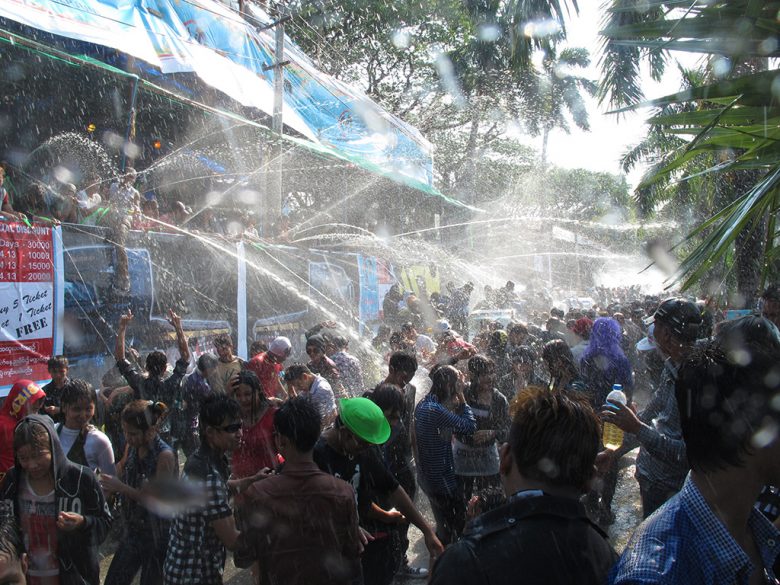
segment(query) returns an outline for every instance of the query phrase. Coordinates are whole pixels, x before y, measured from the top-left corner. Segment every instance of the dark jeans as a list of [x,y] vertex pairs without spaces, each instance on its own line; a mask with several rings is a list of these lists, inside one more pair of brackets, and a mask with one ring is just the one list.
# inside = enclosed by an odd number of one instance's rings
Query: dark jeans
[[390,585],[398,568],[398,563],[396,557],[393,553],[393,540],[391,532],[386,533],[386,534],[367,544],[361,557],[361,561],[364,585]]
[[[399,483],[407,493],[411,501],[414,502],[416,491],[416,483],[414,477],[414,473],[407,467],[399,470],[394,470],[394,473]],[[410,543],[408,537],[409,524],[404,524],[397,527],[396,532],[396,540],[400,555],[404,564],[408,564],[407,553]]]
[[141,570],[140,585],[163,585],[163,568],[167,547],[167,540],[162,537],[155,539],[152,534],[139,534],[132,532],[126,532],[120,542],[104,580],[104,585],[131,585],[139,569]]
[[640,476],[637,480],[639,484],[643,511],[643,519],[647,518],[673,496],[678,493],[679,489],[675,489],[648,481]]
[[456,494],[427,494],[436,523],[436,535],[445,547],[446,546],[456,542],[462,532],[465,525],[465,502],[462,495],[462,490],[459,489]]

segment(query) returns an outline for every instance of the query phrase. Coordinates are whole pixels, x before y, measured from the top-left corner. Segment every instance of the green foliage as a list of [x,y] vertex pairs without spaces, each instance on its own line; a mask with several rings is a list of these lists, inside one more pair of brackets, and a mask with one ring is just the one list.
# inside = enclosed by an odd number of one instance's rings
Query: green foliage
[[[618,106],[634,106],[643,97],[638,88],[640,60],[673,49],[714,55],[712,63],[719,76],[694,83],[689,89],[645,104],[663,109],[651,120],[659,157],[638,188],[651,199],[661,200],[666,186],[684,187],[696,202],[706,201],[715,206],[711,216],[690,233],[686,242],[690,250],[682,262],[675,281],[681,280],[686,289],[696,283],[721,260],[733,257],[737,263],[756,260],[742,250],[732,253],[735,246],[754,245],[757,238],[766,255],[758,267],[764,279],[777,274],[775,220],[780,204],[780,106],[777,99],[780,78],[771,58],[779,56],[780,22],[777,18],[780,1],[720,0],[713,2],[642,2],[627,0],[614,0],[603,33],[609,57],[602,63],[605,75],[601,87],[601,97]],[[619,55],[626,60],[620,72],[607,72]],[[709,184],[703,198],[696,184],[705,181]],[[750,271],[737,264],[736,271],[743,276]],[[740,290],[745,297],[755,291]]]

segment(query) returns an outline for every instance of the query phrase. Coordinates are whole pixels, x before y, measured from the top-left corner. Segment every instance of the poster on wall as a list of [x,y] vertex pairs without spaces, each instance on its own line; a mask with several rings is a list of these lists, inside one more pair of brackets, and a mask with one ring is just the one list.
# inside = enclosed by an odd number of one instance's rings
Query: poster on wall
[[62,339],[58,325],[63,309],[63,277],[61,228],[3,221],[0,225],[0,396],[5,396],[16,379],[29,379],[39,382],[48,381],[47,360],[62,351]]

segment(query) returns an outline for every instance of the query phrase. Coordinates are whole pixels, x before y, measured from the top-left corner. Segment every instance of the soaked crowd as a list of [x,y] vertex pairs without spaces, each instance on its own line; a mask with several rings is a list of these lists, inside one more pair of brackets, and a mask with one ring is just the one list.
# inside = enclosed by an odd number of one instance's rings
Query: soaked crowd
[[[779,553],[780,411],[780,286],[767,287],[754,314],[728,320],[709,304],[680,297],[643,296],[637,287],[600,288],[562,308],[539,309],[545,293],[519,295],[510,281],[472,304],[473,284],[446,284],[440,294],[389,289],[383,304],[384,319],[370,343],[385,365],[381,379],[373,379],[350,344],[365,344],[332,321],[306,331],[305,360],[292,360],[293,344],[285,336],[252,345],[248,361],[237,357],[229,334],[215,337],[212,351],[193,357],[179,314],[169,312],[179,351],[173,364],[161,350],[140,356],[125,343],[134,315],[126,312],[118,322],[114,367],[99,381],[70,378],[66,355],[49,360],[50,383],[41,388],[28,379],[15,382],[0,411],[0,583],[119,585],[140,577],[141,584],[221,584],[228,554],[258,584],[385,584],[397,578],[426,579],[435,584],[568,583],[777,583],[775,564]],[[607,538],[620,458],[637,447],[636,480],[644,519],[619,558]],[[421,532],[431,566],[413,566],[408,559],[410,524]],[[101,581],[99,547],[113,533],[117,550]],[[434,516],[434,527],[418,509],[426,499]]]

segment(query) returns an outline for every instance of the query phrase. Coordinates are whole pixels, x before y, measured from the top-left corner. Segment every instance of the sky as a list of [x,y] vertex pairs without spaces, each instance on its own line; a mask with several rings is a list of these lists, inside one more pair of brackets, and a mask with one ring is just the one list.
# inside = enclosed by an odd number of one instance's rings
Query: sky
[[[548,145],[548,160],[555,165],[566,168],[578,168],[622,174],[619,162],[621,155],[643,138],[646,130],[645,120],[652,110],[646,108],[619,116],[607,113],[610,109],[607,104],[600,106],[596,99],[587,98],[591,129],[590,133],[582,131],[572,124],[571,133],[567,135],[562,129],[551,132]],[[580,13],[571,17],[567,27],[567,46],[588,48],[593,64],[588,72],[591,79],[598,80],[600,49],[599,33],[602,12],[599,8],[602,2],[595,0],[579,1]],[[671,61],[664,78],[659,84],[647,76],[642,83],[647,100],[679,91],[680,78],[674,65]],[[541,137],[520,136],[519,141],[541,150]],[[640,179],[644,169],[639,168],[628,175],[629,183],[634,187]],[[688,56],[681,56],[689,67],[696,61]]]

